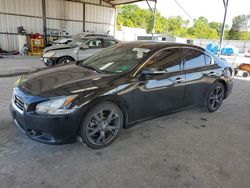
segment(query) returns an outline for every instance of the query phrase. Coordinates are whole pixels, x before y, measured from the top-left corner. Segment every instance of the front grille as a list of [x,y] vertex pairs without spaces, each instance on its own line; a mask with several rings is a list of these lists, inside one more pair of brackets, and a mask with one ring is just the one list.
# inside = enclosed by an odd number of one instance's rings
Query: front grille
[[22,111],[24,110],[24,103],[21,98],[16,95],[14,95],[14,99],[13,100],[16,106]]

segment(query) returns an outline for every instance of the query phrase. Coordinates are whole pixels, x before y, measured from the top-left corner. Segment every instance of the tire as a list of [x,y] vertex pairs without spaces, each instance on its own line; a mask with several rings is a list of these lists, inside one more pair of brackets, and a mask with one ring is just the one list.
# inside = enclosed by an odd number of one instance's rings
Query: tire
[[238,70],[236,69],[234,69],[234,75],[237,75],[238,74]]
[[74,61],[71,57],[63,57],[59,59],[56,64],[66,64],[64,65],[69,64]]
[[248,72],[245,72],[241,75],[245,78],[249,76]]
[[216,82],[210,89],[208,92],[206,97],[205,100],[204,110],[208,112],[214,112],[218,110],[222,103],[224,99],[225,89],[223,84],[219,82]]
[[95,149],[100,149],[105,147],[109,145],[114,142],[114,141],[119,135],[123,126],[123,118],[124,120],[123,114],[119,107],[113,103],[109,102],[104,102],[95,106],[88,111],[82,122],[79,134],[82,139],[83,142],[89,147]]

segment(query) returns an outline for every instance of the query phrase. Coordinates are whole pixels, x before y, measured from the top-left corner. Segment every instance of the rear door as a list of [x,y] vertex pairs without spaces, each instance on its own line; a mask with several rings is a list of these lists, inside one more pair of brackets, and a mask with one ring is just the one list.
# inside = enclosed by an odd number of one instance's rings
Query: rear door
[[200,49],[188,48],[182,48],[184,62],[184,66],[183,67],[185,72],[186,78],[185,77],[186,82],[185,93],[185,106],[189,106],[195,104],[202,105],[204,102],[207,93],[212,84],[217,78],[219,74],[218,73],[219,69],[218,69],[217,65],[214,64],[213,58]]
[[143,119],[148,117],[155,116],[168,112],[172,111],[183,106],[184,93],[185,83],[185,75],[181,69],[182,61],[180,55],[180,48],[174,48],[172,49],[167,49],[160,52],[150,59],[147,63],[141,70],[142,71],[149,68],[166,70],[162,74],[142,75],[138,75],[138,84],[137,89],[133,96],[134,108],[134,116],[135,120]]

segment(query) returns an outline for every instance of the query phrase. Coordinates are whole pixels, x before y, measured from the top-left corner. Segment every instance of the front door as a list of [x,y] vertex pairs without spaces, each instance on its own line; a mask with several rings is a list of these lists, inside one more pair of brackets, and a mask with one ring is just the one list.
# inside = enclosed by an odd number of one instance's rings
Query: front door
[[83,60],[100,51],[104,48],[104,46],[103,41],[104,40],[96,38],[98,39],[93,39],[89,40],[86,44],[83,45],[89,47],[87,48],[79,48],[78,55],[78,60]]
[[[146,65],[142,68],[137,77],[138,81],[138,85],[133,96],[134,108],[134,117],[135,121],[137,120],[155,116],[163,114],[174,110],[183,106],[184,91],[185,85],[185,75],[181,69],[182,61],[180,55],[180,49],[176,48],[164,50],[158,53],[148,61]],[[157,69],[161,71],[159,74],[149,74],[145,75],[141,72],[152,69]]]

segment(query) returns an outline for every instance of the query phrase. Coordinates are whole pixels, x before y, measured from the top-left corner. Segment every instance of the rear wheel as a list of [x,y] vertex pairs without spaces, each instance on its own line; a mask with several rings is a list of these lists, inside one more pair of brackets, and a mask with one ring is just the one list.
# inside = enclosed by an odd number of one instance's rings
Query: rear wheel
[[241,75],[245,78],[249,76],[248,72],[245,72]]
[[237,75],[238,74],[238,70],[236,69],[234,69],[234,75]]
[[204,109],[209,112],[216,112],[214,111],[218,110],[222,103],[224,98],[225,89],[223,84],[219,82],[216,82],[212,87],[207,94],[207,96],[205,100],[205,104]]
[[123,114],[119,107],[114,104],[110,102],[103,102],[89,110],[82,123],[80,131],[80,135],[84,143],[89,147],[95,149],[100,149],[105,147],[111,144],[118,136],[122,128],[123,124]]

